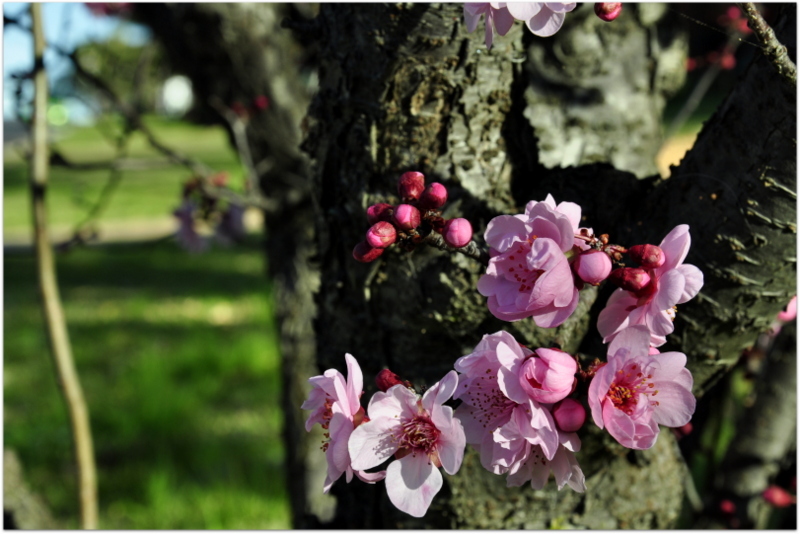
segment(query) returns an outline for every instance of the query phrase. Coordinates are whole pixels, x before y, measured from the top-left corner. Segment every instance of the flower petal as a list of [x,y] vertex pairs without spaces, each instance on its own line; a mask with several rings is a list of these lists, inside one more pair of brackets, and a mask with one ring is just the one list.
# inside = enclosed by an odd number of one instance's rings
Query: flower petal
[[503,215],[493,218],[488,224],[484,236],[487,245],[503,253],[512,246],[514,242],[526,240],[528,233],[528,229],[525,223],[516,217],[508,215]]
[[509,2],[507,5],[507,9],[514,18],[521,21],[527,21],[538,13],[541,9],[542,3],[536,2]]
[[502,36],[506,35],[513,25],[515,20],[515,18],[511,15],[507,6],[494,10],[493,15],[494,26],[498,34]]
[[689,232],[689,226],[685,224],[677,226],[664,238],[659,246],[665,254],[665,263],[656,270],[659,274],[676,268],[682,264],[689,250],[691,243],[691,238]]
[[346,352],[345,357],[348,371],[348,375],[346,387],[347,398],[350,405],[350,415],[355,414],[361,408],[359,399],[363,390],[363,376],[359,365],[355,358],[350,354]]
[[434,497],[440,490],[443,483],[442,476],[438,469],[433,466],[427,456],[411,454],[389,464],[387,469],[386,486],[388,496],[393,505],[402,511],[414,517],[423,517],[427,511]]
[[635,325],[627,328],[619,332],[611,342],[608,349],[608,359],[610,362],[612,358],[619,360],[618,368],[621,368],[630,359],[648,356],[648,350],[650,338],[650,333],[647,327],[639,325]]
[[553,12],[548,9],[542,9],[537,15],[527,21],[526,24],[531,32],[541,37],[548,37],[553,35],[560,29],[563,24],[565,17],[564,13],[557,13]]
[[702,287],[704,283],[704,275],[700,269],[693,265],[688,264],[684,264],[677,267],[677,271],[684,275],[685,281],[683,292],[677,302],[678,305],[686,302],[696,296],[699,291]]
[[658,280],[658,288],[654,299],[651,304],[651,309],[659,311],[667,310],[678,303],[684,290],[685,283],[685,279],[682,273],[677,270],[670,270],[663,274]]
[[658,405],[654,407],[653,414],[653,419],[658,423],[665,426],[674,428],[682,426],[689,422],[695,410],[696,404],[696,400],[690,391],[680,385],[673,382],[661,382],[657,384],[658,392],[656,395],[651,394],[651,401],[657,401]]
[[348,442],[348,448],[350,455],[352,468],[356,470],[365,470],[379,465],[397,451],[398,446],[393,434],[394,428],[400,425],[399,420],[391,419],[378,419],[360,425],[353,431]]

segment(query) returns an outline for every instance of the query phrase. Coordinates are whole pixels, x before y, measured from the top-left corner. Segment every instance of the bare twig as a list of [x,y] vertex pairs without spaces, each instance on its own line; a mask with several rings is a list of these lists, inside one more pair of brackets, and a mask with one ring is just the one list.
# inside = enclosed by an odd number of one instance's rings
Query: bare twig
[[[163,154],[172,162],[188,168],[193,174],[202,178],[201,185],[203,193],[211,198],[220,199],[245,207],[257,207],[269,212],[277,211],[280,207],[277,202],[260,196],[260,189],[256,187],[245,195],[239,194],[227,188],[214,186],[209,178],[216,173],[212,168],[190,157],[184,155],[162,143],[143,122],[140,115],[132,108],[124,104],[116,94],[104,81],[83,68],[73,53],[69,54],[61,51],[72,60],[76,70],[76,74],[96,87],[124,117],[130,128],[141,131],[150,145]],[[255,173],[251,160],[246,166]]]
[[421,241],[444,251],[460,253],[477,261],[486,267],[489,263],[489,255],[487,251],[482,249],[476,244],[474,240],[469,242],[466,246],[459,248],[449,247],[440,233],[432,232]]
[[37,271],[46,327],[59,382],[69,413],[79,477],[79,498],[82,529],[97,529],[97,489],[93,447],[88,413],[79,379],[73,361],[66,323],[60,299],[52,250],[48,238],[46,206],[44,200],[48,175],[48,160],[46,110],[48,97],[46,75],[44,70],[43,57],[45,46],[40,4],[32,3],[30,7],[34,40],[35,67],[34,84],[35,88],[31,174],[31,185],[33,209],[34,237],[37,259]]
[[258,174],[251,155],[248,142],[245,123],[236,113],[227,106],[217,97],[213,97],[209,99],[209,103],[228,123],[233,133],[235,142],[241,161],[244,166],[247,173],[247,187],[250,194],[258,195],[260,191],[258,180]]
[[759,12],[754,3],[737,3],[741,10],[748,20],[748,25],[753,31],[761,43],[763,52],[770,61],[775,67],[780,75],[784,77],[795,87],[797,77],[796,66],[789,56],[786,47],[778,41],[772,28],[768,25]]

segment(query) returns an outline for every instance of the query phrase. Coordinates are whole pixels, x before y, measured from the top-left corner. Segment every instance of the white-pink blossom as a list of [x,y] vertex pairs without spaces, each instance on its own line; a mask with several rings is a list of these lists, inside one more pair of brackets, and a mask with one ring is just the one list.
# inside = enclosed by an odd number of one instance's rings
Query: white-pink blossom
[[575,237],[580,219],[580,207],[573,203],[563,202],[557,206],[549,194],[544,202],[530,201],[526,207],[525,213],[513,216],[505,215],[496,217],[489,222],[484,237],[490,248],[490,261],[485,274],[478,281],[478,291],[488,298],[487,304],[491,313],[497,318],[508,321],[517,321],[531,316],[539,327],[554,327],[563,323],[574,311],[578,303],[578,293],[566,253],[579,243]]
[[548,37],[553,35],[562,27],[565,17],[565,13],[571,11],[576,7],[576,3],[548,2],[544,3],[532,2],[511,2],[505,5],[512,16],[518,20],[524,21],[529,30],[534,34],[540,37]]
[[689,422],[697,403],[691,392],[693,381],[691,374],[685,367],[686,355],[678,352],[667,352],[654,355],[649,354],[650,334],[646,327],[638,325],[624,329],[612,340],[608,350],[608,363],[597,371],[589,387],[588,400],[594,422],[598,427],[606,429],[623,446],[634,449],[648,449],[655,444],[659,431],[659,424],[668,427],[680,427]]
[[468,32],[471,33],[476,29],[481,16],[485,16],[485,43],[487,48],[491,49],[494,37],[494,31],[501,35],[505,35],[509,31],[513,24],[515,19],[509,12],[505,3],[465,3],[464,8],[464,16]]
[[494,37],[494,31],[501,35],[505,35],[509,31],[515,20],[523,21],[531,32],[540,37],[552,36],[560,29],[563,24],[566,12],[572,11],[577,3],[550,2],[546,3],[534,2],[513,2],[511,3],[466,3],[464,7],[464,13],[467,29],[471,34],[476,28],[481,16],[485,16],[485,41],[487,48],[491,48]]
[[620,288],[613,293],[598,318],[598,330],[603,337],[604,344],[610,342],[620,332],[629,326],[638,325],[646,326],[650,332],[652,346],[660,346],[666,342],[666,336],[674,331],[673,321],[676,313],[676,305],[685,303],[696,295],[703,286],[703,274],[696,266],[683,263],[690,247],[691,241],[688,225],[679,225],[672,230],[659,245],[664,253],[665,261],[661,266],[648,271],[650,282],[641,290],[634,293]]
[[349,448],[353,469],[364,470],[376,466],[394,455],[396,459],[389,464],[386,471],[386,489],[390,500],[398,509],[415,517],[421,517],[425,515],[434,497],[442,487],[443,480],[438,468],[442,467],[448,474],[455,474],[460,468],[466,443],[463,429],[459,420],[454,418],[452,408],[443,405],[454,393],[458,380],[456,372],[452,371],[426,391],[421,397],[403,385],[396,385],[383,392],[377,392],[370,401],[368,409],[369,421],[356,428],[350,437]]
[[340,478],[342,474],[346,474],[346,482],[350,482],[354,474],[362,480],[371,484],[384,478],[385,472],[370,473],[352,468],[348,447],[348,441],[353,431],[364,419],[364,410],[360,405],[359,399],[362,393],[363,379],[361,370],[355,358],[349,354],[345,354],[348,371],[348,376],[346,380],[338,370],[330,369],[323,374],[308,379],[313,387],[308,398],[300,408],[311,411],[305,425],[306,430],[310,431],[314,424],[319,423],[326,432],[327,441],[323,445],[328,465],[327,475],[324,485],[324,493],[328,492],[334,482]]

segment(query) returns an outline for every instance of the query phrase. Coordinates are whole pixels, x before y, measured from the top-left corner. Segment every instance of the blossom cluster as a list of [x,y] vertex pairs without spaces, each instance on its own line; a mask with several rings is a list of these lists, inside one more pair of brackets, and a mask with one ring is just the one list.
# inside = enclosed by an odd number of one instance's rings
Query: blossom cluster
[[[687,428],[695,409],[692,379],[683,352],[659,352],[672,330],[677,306],[696,296],[703,284],[702,271],[684,262],[691,243],[688,225],[678,225],[657,245],[647,243],[626,247],[611,243],[608,234],[596,235],[592,228],[580,226],[583,210],[573,202],[558,202],[549,194],[543,201],[530,201],[522,214],[497,216],[489,222],[483,237],[490,250],[488,264],[476,287],[486,297],[489,311],[498,319],[513,322],[530,318],[540,327],[559,327],[575,312],[581,289],[606,282],[617,287],[598,316],[598,331],[608,345],[605,359],[582,364],[580,358],[553,347],[528,348],[504,330],[484,336],[472,352],[454,361],[454,369],[422,395],[388,368],[376,376],[377,389],[366,410],[360,405],[362,374],[353,356],[347,355],[348,379],[333,369],[310,379],[313,389],[303,408],[311,410],[306,429],[319,422],[326,431],[323,448],[329,461],[325,490],[344,474],[372,484],[384,479],[389,500],[400,510],[421,518],[444,483],[439,467],[451,476],[459,470],[467,444],[478,452],[483,469],[505,477],[509,487],[527,484],[541,490],[553,474],[557,488],[585,492],[586,482],[576,456],[582,446],[578,433],[589,418],[625,448],[648,449],[656,443],[660,427]],[[426,191],[421,173],[407,173],[400,178],[400,198],[427,209]],[[387,212],[394,222],[400,207],[377,204],[367,212],[378,224]]]
[[394,206],[386,203],[379,203],[369,206],[367,210],[368,221],[371,225],[366,234],[365,240],[356,245],[353,251],[354,260],[366,263],[374,261],[383,254],[385,249],[396,243],[405,249],[410,250],[432,232],[441,234],[446,244],[455,248],[462,248],[472,241],[473,230],[470,222],[463,218],[444,219],[441,215],[441,209],[447,201],[448,195],[446,187],[442,183],[435,182],[425,185],[425,177],[421,172],[411,171],[402,174],[398,182],[398,193],[402,202]]

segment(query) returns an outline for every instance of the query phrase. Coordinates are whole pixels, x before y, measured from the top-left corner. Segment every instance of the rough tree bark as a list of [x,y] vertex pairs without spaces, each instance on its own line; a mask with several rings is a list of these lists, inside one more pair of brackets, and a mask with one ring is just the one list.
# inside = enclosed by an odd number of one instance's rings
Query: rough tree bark
[[[504,479],[482,470],[475,452],[468,451],[461,471],[447,481],[424,520],[413,519],[390,506],[382,486],[337,482],[328,501],[321,498],[322,454],[303,431],[299,405],[308,390],[306,377],[332,367],[343,370],[346,351],[358,357],[365,375],[365,400],[376,390],[369,378],[386,366],[418,385],[433,384],[478,343],[481,335],[506,329],[529,346],[558,345],[587,359],[605,354],[593,324],[611,289],[582,291],[580,309],[560,328],[543,331],[528,321],[505,324],[493,318],[475,287],[482,267],[465,257],[422,248],[408,254],[390,249],[372,265],[353,262],[351,251],[367,230],[365,207],[377,201],[396,201],[396,180],[403,171],[417,170],[449,187],[446,215],[468,217],[479,241],[489,219],[501,213],[519,213],[526,202],[552,193],[557,200],[580,203],[588,225],[619,243],[658,242],[675,224],[686,223],[692,227],[693,247],[688,260],[704,270],[707,282],[698,299],[681,307],[668,347],[688,353],[698,395],[726,370],[795,291],[795,94],[761,57],[745,73],[729,99],[707,124],[695,147],[667,181],[655,176],[654,158],[661,141],[659,126],[665,99],[683,83],[686,42],[670,12],[660,5],[627,5],[621,17],[609,25],[598,21],[588,4],[569,14],[561,31],[550,39],[538,39],[517,25],[487,52],[481,31],[466,34],[460,4],[324,5],[314,21],[289,25],[302,32],[278,30],[274,17],[265,22],[260,10],[284,9],[270,6],[167,5],[171,20],[148,19],[173,56],[203,92],[230,97],[244,80],[255,79],[245,95],[293,75],[281,67],[265,69],[264,57],[292,35],[312,37],[319,52],[319,90],[310,106],[304,148],[314,162],[310,183],[264,178],[265,192],[287,202],[284,211],[267,216],[268,250],[283,338],[289,479],[296,527],[383,528],[405,527],[536,528],[579,526],[598,528],[664,528],[675,524],[681,505],[686,470],[671,434],[663,431],[654,450],[633,454],[587,424],[579,459],[587,477],[587,494],[505,487]],[[299,113],[290,115],[296,136],[276,140],[252,125],[251,149],[259,155],[285,149],[295,163],[291,172],[303,177],[306,163],[292,146],[298,136]],[[790,8],[776,31],[794,58],[795,9]],[[313,332],[308,320],[316,313]]]

